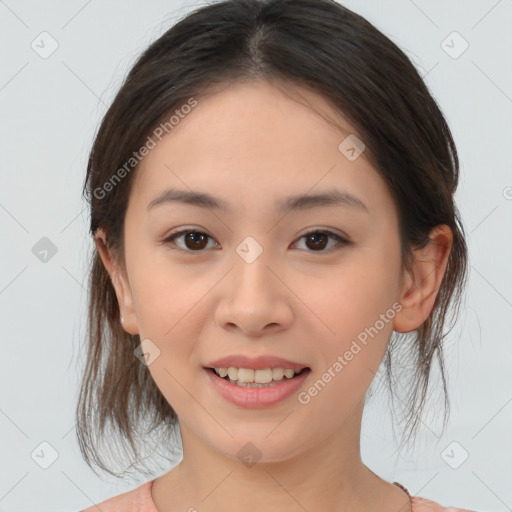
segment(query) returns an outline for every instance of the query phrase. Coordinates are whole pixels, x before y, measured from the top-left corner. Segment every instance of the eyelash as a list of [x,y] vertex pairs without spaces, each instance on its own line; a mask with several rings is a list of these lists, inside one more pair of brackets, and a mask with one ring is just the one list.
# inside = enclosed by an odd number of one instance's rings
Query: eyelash
[[[341,236],[329,230],[321,230],[317,229],[308,232],[301,236],[298,240],[305,238],[314,234],[324,234],[336,240],[338,244],[326,250],[320,250],[316,251],[310,250],[306,252],[314,253],[327,253],[329,254],[333,251],[341,250],[345,246],[349,245],[351,243]],[[185,234],[192,233],[204,235],[211,239],[213,238],[203,231],[192,229],[184,229],[170,235],[170,236],[163,240],[164,245],[174,243],[174,240]],[[205,252],[205,249],[195,251],[187,249],[183,249],[177,246],[177,250],[188,253],[198,253]]]

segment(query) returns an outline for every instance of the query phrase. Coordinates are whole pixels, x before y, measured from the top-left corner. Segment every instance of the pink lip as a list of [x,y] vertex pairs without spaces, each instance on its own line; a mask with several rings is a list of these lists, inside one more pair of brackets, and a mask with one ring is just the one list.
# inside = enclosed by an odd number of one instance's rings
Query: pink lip
[[247,408],[262,408],[274,405],[286,399],[299,390],[305,380],[311,372],[310,368],[304,371],[292,379],[285,379],[272,386],[259,388],[249,388],[232,384],[228,381],[220,377],[211,369],[205,367],[205,371],[213,386],[222,397],[235,405]]
[[282,358],[271,356],[266,356],[252,357],[241,355],[231,355],[215,360],[204,365],[205,368],[227,368],[232,367],[236,368],[259,369],[278,368],[298,370],[308,367],[309,366],[299,363],[290,361]]

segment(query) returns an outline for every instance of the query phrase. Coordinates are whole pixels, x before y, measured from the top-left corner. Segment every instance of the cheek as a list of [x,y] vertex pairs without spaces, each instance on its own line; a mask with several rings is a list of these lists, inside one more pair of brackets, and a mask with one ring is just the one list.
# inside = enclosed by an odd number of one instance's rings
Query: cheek
[[394,302],[392,271],[385,275],[379,270],[377,265],[372,266],[362,258],[358,264],[334,274],[323,294],[319,294],[312,309],[319,312],[323,325],[317,322],[316,335],[313,339],[318,340],[318,353],[315,379],[302,395],[300,403],[320,417],[330,417],[333,423],[341,421],[364,397],[383,359],[392,329],[392,321],[397,311],[392,307]]
[[[392,322],[395,315],[397,282],[399,278],[399,261],[397,251],[390,249],[380,253],[375,247],[358,251],[354,256],[333,269],[328,279],[321,284],[317,282],[316,291],[313,295],[310,291],[316,287],[310,287],[307,294],[308,304],[322,323],[316,322],[317,339],[323,340],[322,361],[326,367],[332,366],[338,356],[348,351],[346,360],[350,360],[350,366],[360,368],[377,368],[385,352],[392,329]],[[304,294],[308,291],[304,288],[299,293]]]
[[134,304],[139,324],[140,333],[146,337],[153,337],[161,342],[167,343],[177,336],[175,332],[190,324],[188,320],[190,314],[194,314],[195,308],[204,294],[204,287],[197,282],[193,275],[193,270],[183,265],[177,265],[172,263],[164,248],[156,245],[152,246],[148,243],[147,247],[132,245],[127,262],[132,290]]
[[180,417],[190,408],[190,393],[196,384],[195,379],[196,372],[201,371],[197,355],[199,342],[205,316],[209,314],[208,303],[204,296],[206,290],[212,287],[184,275],[175,269],[171,270],[169,265],[161,267],[153,265],[149,271],[140,274],[134,288],[137,299],[136,309],[141,340],[149,339],[158,347],[159,355],[149,366],[149,370],[156,385],[169,403],[176,411]]

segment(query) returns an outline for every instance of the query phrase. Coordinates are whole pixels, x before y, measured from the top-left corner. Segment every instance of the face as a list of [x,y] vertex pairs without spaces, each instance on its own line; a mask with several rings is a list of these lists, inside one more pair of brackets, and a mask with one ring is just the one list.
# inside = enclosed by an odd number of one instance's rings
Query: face
[[[397,211],[385,183],[363,154],[351,159],[338,147],[352,131],[350,125],[338,118],[345,131],[334,128],[318,112],[336,116],[322,97],[304,89],[296,89],[315,109],[305,106],[300,96],[260,81],[233,85],[202,99],[146,156],[136,174],[125,219],[125,275],[116,289],[128,332],[138,333],[155,359],[148,366],[155,383],[179,416],[181,427],[216,452],[236,458],[238,450],[250,440],[261,451],[261,462],[283,460],[317,445],[337,432],[362,402],[386,350],[403,288]],[[276,403],[239,405],[225,398],[214,383],[207,363],[231,355],[280,357],[306,368],[299,387]],[[207,193],[219,203],[220,208],[169,200],[149,205],[171,187],[175,191]],[[338,191],[341,201],[321,204],[311,197]],[[307,196],[293,207],[286,199],[303,195]]]

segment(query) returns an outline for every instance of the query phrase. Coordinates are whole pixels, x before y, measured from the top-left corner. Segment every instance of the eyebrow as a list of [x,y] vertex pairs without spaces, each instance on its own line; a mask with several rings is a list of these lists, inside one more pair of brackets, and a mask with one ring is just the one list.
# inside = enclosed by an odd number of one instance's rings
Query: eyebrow
[[[348,192],[336,189],[332,189],[321,193],[313,194],[302,194],[281,199],[276,204],[276,208],[278,212],[283,212],[289,210],[307,210],[318,207],[339,206],[345,206],[354,207],[369,214],[369,209],[360,199]],[[203,208],[232,212],[228,202],[222,199],[205,192],[182,190],[171,188],[166,190],[148,204],[147,209],[148,211],[157,206],[172,203],[178,203],[187,204]]]

